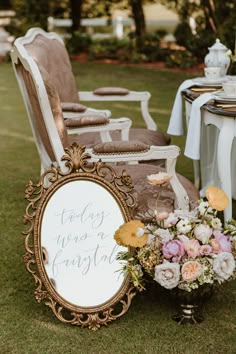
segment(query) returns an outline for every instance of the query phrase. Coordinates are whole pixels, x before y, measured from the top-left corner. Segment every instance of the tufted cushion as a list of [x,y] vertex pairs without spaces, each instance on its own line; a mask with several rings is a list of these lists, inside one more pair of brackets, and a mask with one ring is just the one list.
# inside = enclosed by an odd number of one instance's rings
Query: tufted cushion
[[[173,191],[170,184],[166,187],[161,187],[161,190],[159,187],[150,185],[147,181],[147,175],[159,173],[157,172],[162,171],[166,171],[160,167],[149,164],[144,164],[140,165],[129,165],[117,166],[113,167],[119,175],[124,169],[131,177],[133,182],[134,188],[134,193],[137,199],[138,203],[138,207],[135,213],[135,218],[139,218],[144,222],[149,222],[152,220],[156,207],[164,208],[165,210],[170,211],[174,210],[175,193]],[[199,192],[192,182],[187,179],[181,175],[177,174],[178,177],[188,194],[190,202],[190,206],[193,208],[196,204],[199,197]],[[161,193],[158,203],[156,203],[160,189]]]
[[66,127],[72,128],[79,127],[91,126],[104,125],[109,123],[109,119],[103,116],[99,115],[84,115],[82,116],[77,118],[69,119],[65,119],[65,123]]
[[129,92],[129,90],[125,88],[117,87],[101,87],[96,89],[92,92],[96,95],[100,95],[102,96],[109,95],[121,95],[123,96],[128,94]]
[[115,153],[122,152],[122,153],[127,152],[127,153],[132,152],[141,152],[148,151],[150,147],[148,145],[135,141],[127,142],[129,141],[111,141],[113,142],[109,142],[98,144],[93,147],[93,151],[96,153],[103,154]]
[[63,102],[61,103],[62,109],[63,111],[68,112],[86,112],[84,111],[88,108],[87,107],[79,103],[67,102]]

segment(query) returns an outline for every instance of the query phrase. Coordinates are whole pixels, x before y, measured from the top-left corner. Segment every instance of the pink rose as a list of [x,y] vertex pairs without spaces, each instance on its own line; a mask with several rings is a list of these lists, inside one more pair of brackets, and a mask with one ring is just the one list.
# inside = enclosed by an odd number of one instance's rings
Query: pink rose
[[187,253],[189,257],[194,258],[196,258],[198,255],[199,257],[200,245],[198,241],[199,240],[190,240],[185,242],[184,243],[184,248]]
[[163,249],[162,249],[164,257],[168,259],[172,258],[173,257],[179,257],[181,258],[184,254],[184,248],[182,242],[178,240],[174,240],[169,242],[168,242],[163,245]]
[[221,250],[220,242],[216,239],[214,238],[215,239],[211,239],[210,242],[212,249],[213,253],[218,254]]
[[228,236],[225,235],[219,232],[218,234],[215,234],[215,239],[219,241],[220,247],[220,252],[227,252],[231,253],[231,243]]
[[200,247],[200,255],[204,256],[205,255],[210,255],[212,252],[212,247],[209,245],[203,245],[201,246]]

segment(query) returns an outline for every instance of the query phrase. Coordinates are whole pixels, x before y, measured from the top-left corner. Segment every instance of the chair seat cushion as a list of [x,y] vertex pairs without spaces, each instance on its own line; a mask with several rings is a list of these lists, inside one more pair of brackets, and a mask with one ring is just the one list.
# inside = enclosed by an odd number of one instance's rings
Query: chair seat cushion
[[67,128],[73,128],[91,126],[104,125],[109,123],[109,119],[104,116],[98,115],[84,115],[77,118],[69,119],[71,118],[65,119],[65,124]]
[[103,143],[98,144],[93,147],[93,151],[96,153],[101,154],[122,153],[145,152],[149,150],[151,148],[147,145],[139,142],[139,141],[134,140],[132,141],[115,141]]
[[87,107],[79,103],[67,102],[63,102],[61,103],[62,109],[65,112],[85,112],[87,108]]
[[[147,180],[147,176],[151,174],[155,174],[161,171],[165,171],[164,169],[158,166],[149,164],[143,164],[141,165],[131,165],[115,166],[114,169],[116,170],[117,174],[121,174],[124,169],[127,173],[127,174],[131,176],[133,182],[134,188],[134,194],[137,199],[138,206],[135,212],[134,218],[140,219],[144,222],[147,223],[152,221],[154,216],[154,212],[156,208],[164,209],[169,212],[173,211],[175,208],[174,201],[175,203],[175,195],[170,184],[165,187],[161,187],[150,185]],[[197,202],[200,199],[199,192],[192,182],[187,179],[183,176],[177,173],[177,175],[181,183],[184,187],[189,197],[191,209],[196,206]],[[158,196],[159,197],[158,204],[157,201]],[[161,193],[159,196],[159,191]]]
[[[165,146],[170,144],[170,139],[169,135],[166,134],[159,131],[154,131],[143,128],[131,128],[130,131],[129,137],[129,141],[131,141],[135,140],[150,146],[152,145],[161,146]],[[88,147],[92,147],[97,144],[101,143],[100,133],[84,133],[78,136],[77,142],[82,145],[86,145]],[[116,141],[121,140],[120,131],[112,131],[114,132],[110,132],[110,134],[112,138],[112,140]]]
[[123,96],[128,94],[129,92],[130,91],[126,88],[118,87],[101,87],[96,89],[92,92],[96,95],[104,96],[109,95],[121,95]]

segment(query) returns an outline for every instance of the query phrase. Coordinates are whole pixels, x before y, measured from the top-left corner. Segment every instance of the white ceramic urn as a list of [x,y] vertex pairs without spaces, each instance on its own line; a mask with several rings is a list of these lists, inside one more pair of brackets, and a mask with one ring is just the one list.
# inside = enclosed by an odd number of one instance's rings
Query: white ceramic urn
[[227,75],[226,74],[230,64],[230,60],[229,56],[226,55],[227,50],[228,50],[226,46],[221,43],[219,39],[216,39],[216,41],[214,45],[209,48],[209,52],[205,57],[204,61],[206,67],[220,67],[221,69],[221,76]]

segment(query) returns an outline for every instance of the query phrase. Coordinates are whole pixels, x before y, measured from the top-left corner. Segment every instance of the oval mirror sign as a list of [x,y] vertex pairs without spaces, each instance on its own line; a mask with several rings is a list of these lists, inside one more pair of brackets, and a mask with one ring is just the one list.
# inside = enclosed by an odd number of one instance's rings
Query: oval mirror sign
[[32,275],[36,284],[35,297],[38,302],[44,301],[52,310],[59,320],[83,327],[87,327],[94,330],[118,318],[128,310],[135,292],[130,283],[128,275],[121,272],[122,265],[116,256],[125,248],[118,246],[114,239],[115,231],[123,224],[131,219],[131,210],[135,203],[132,193],[133,188],[131,180],[124,170],[119,175],[112,167],[101,162],[87,164],[88,155],[83,147],[73,144],[62,158],[68,171],[66,172],[54,167],[42,175],[38,184],[34,184],[30,181],[25,192],[25,198],[29,201],[24,218],[24,223],[29,225],[28,230],[24,231],[26,253],[24,257],[27,269]]

